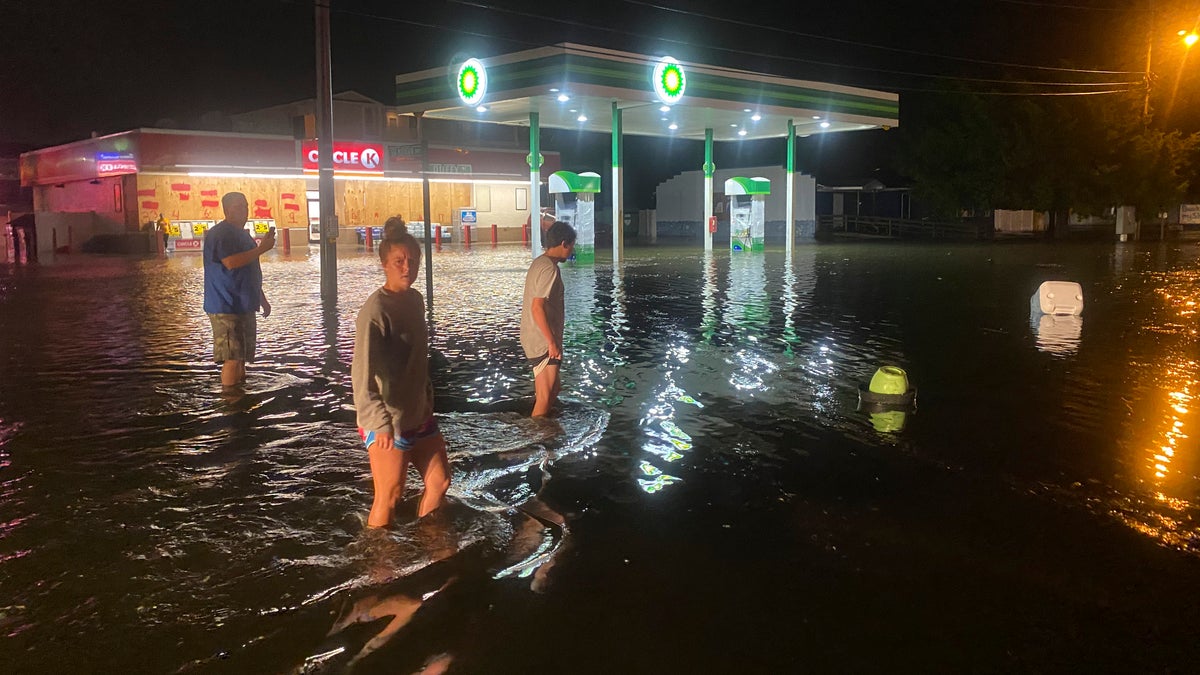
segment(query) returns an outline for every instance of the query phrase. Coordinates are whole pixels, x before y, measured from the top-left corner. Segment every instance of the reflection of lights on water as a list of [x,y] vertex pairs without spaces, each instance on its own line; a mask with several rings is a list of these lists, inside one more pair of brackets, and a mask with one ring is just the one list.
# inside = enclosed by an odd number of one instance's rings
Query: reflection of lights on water
[[698,401],[691,396],[686,394],[682,394],[676,398],[677,401],[693,405],[700,408],[705,407],[702,403]]
[[1035,336],[1037,348],[1042,352],[1063,356],[1075,354],[1080,346],[1083,322],[1083,317],[1075,315],[1053,315],[1040,313],[1031,316],[1031,326]]
[[642,490],[649,494],[655,493],[661,490],[668,485],[682,480],[677,477],[665,474],[661,474],[652,479],[638,479],[638,483]]
[[673,345],[668,350],[668,354],[681,364],[684,364],[688,362],[690,354],[690,350],[686,346],[680,345]]
[[692,441],[691,436],[686,433],[670,420],[663,420],[659,425],[672,436],[685,441]]
[[1168,409],[1174,413],[1171,417],[1170,426],[1163,436],[1164,443],[1158,443],[1158,450],[1150,450],[1151,459],[1148,463],[1153,470],[1156,479],[1164,479],[1170,471],[1170,465],[1175,457],[1175,448],[1179,440],[1189,438],[1183,431],[1184,423],[1177,415],[1187,415],[1190,410],[1188,406],[1192,397],[1190,393],[1188,383],[1179,391],[1168,392]]
[[651,442],[642,445],[644,451],[657,456],[667,462],[673,462],[683,458],[684,456],[675,450],[674,447],[661,445]]
[[733,362],[741,368],[732,374],[729,381],[731,385],[740,390],[754,390],[765,391],[769,388],[765,384],[764,376],[776,373],[779,369],[779,365],[756,352],[748,349],[741,349],[733,355]]
[[661,475],[662,471],[652,464],[644,460],[639,465],[640,470],[647,476],[654,476]]

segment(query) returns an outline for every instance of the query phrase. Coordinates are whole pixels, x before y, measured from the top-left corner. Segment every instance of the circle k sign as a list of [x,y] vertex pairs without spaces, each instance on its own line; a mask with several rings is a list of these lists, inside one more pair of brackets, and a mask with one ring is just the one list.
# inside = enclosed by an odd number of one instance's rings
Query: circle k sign
[[[344,142],[335,142],[332,155],[334,172],[383,173],[382,148],[379,144]],[[303,169],[307,171],[317,171],[319,167],[319,149],[316,141],[304,141],[302,147]]]

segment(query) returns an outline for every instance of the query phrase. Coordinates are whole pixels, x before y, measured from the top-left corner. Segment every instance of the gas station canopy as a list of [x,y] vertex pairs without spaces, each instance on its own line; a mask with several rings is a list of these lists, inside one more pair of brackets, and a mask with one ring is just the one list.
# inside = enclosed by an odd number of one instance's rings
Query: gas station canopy
[[614,103],[622,112],[622,134],[703,140],[709,128],[715,141],[747,140],[788,136],[788,120],[792,120],[797,136],[898,126],[899,96],[893,93],[786,78],[740,70],[566,43],[466,62],[460,66],[434,69],[396,76],[397,112],[422,113],[425,117],[470,122],[527,126],[532,113],[538,113],[542,127],[610,133]]

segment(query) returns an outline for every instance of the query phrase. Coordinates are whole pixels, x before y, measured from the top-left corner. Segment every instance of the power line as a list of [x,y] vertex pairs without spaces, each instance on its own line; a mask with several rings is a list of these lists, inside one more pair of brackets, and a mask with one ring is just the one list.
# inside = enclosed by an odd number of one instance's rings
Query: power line
[[1082,96],[1105,95],[1128,93],[1140,90],[1136,88],[1118,89],[1084,92],[1013,92],[956,90],[901,87],[891,87],[898,91],[971,95],[988,96]]
[[[784,60],[833,68],[864,71],[873,73],[990,84],[1021,84],[1007,80],[937,75],[834,63],[781,55],[722,47],[711,45],[698,45],[691,42],[635,32],[605,27],[499,7],[469,0],[447,0],[448,2],[490,11],[510,14],[592,30],[601,30],[614,33],[701,49],[708,49],[754,57],[776,60]],[[1108,86],[1126,84],[1137,84],[1141,82],[1090,83],[1029,82],[1025,84],[1041,86]],[[1123,71],[1115,71],[1121,74],[1130,74]]]
[[1093,70],[1011,63],[967,58],[909,49],[892,47],[826,36],[759,24],[676,8],[639,0],[622,0],[630,4],[642,6],[663,11],[693,16],[715,21],[790,35],[867,48],[960,62],[1004,67],[1033,69],[1046,71],[1089,74],[1139,74],[1132,71]]
[[1104,12],[1145,12],[1149,10],[1128,7],[1124,8],[1118,7],[1102,7],[1078,5],[1073,5],[1044,2],[1040,2],[1033,0],[996,0],[997,2],[1020,5],[1056,9],[1061,9]]

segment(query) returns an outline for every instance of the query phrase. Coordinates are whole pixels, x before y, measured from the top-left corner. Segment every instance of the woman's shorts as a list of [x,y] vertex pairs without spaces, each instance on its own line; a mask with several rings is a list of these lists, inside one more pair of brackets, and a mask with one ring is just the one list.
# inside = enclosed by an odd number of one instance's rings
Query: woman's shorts
[[548,353],[541,355],[543,356],[527,359],[532,367],[535,378],[539,376],[542,371],[548,366],[552,365],[557,366],[561,366],[561,359],[550,358]]
[[[416,441],[439,433],[440,430],[434,417],[430,416],[427,420],[416,428],[404,431],[394,438],[393,447],[398,450],[403,451],[411,450],[415,445]],[[365,431],[359,427],[358,432],[366,448],[370,448],[374,443],[376,436],[376,431]]]

